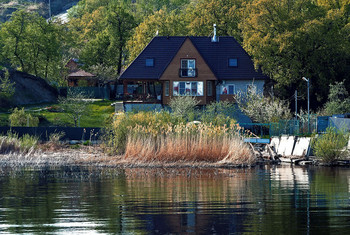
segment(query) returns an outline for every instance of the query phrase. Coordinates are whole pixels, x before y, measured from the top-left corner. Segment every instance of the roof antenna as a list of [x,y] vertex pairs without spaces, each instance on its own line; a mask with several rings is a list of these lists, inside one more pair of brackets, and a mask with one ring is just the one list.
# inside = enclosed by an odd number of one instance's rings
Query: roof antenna
[[218,38],[216,34],[216,24],[213,24],[214,30],[214,34],[211,40],[211,42],[218,42]]

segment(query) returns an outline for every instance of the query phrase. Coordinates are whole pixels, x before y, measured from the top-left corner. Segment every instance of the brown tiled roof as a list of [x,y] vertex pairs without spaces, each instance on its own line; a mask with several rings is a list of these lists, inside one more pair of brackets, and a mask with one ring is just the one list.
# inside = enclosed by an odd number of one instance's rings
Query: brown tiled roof
[[94,77],[96,76],[83,70],[79,70],[75,72],[69,74],[68,77]]

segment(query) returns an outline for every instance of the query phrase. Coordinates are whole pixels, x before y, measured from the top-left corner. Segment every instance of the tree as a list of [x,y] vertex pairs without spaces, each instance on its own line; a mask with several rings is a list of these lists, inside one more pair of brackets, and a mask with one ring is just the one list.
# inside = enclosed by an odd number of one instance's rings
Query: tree
[[330,84],[330,89],[328,97],[328,101],[325,103],[323,113],[326,115],[341,114],[346,113],[350,113],[350,99],[349,94],[345,87],[344,82],[344,81],[340,82],[335,82],[334,84]]
[[86,12],[81,18],[77,18],[71,21],[70,26],[78,39],[78,46],[80,49],[80,53],[79,57],[86,67],[101,65],[105,67],[113,67],[119,76],[126,54],[126,42],[131,34],[131,31],[136,25],[134,17],[128,12],[126,8],[121,5],[116,1],[112,1],[111,3],[104,5],[101,2],[101,6],[91,12]]
[[89,113],[89,104],[92,102],[87,98],[89,98],[87,95],[80,91],[68,89],[68,92],[67,97],[59,97],[58,101],[61,107],[64,111],[67,116],[74,122],[74,127],[76,127],[80,126],[80,118]]
[[4,75],[2,76],[0,76],[0,103],[2,107],[7,106],[10,101],[12,96],[13,96],[15,91],[15,86],[14,88],[15,83],[10,81],[10,75],[8,70],[6,68],[4,71]]
[[217,36],[234,36],[237,41],[241,43],[241,31],[238,26],[242,18],[242,11],[243,3],[248,1],[240,0],[223,0],[219,1],[215,0],[199,0],[199,2],[195,1],[187,8],[186,18],[187,16],[189,22],[188,27],[190,35],[201,36],[207,36],[213,34],[213,24],[217,24]]
[[182,36],[187,35],[187,31],[186,26],[187,24],[185,16],[177,11],[173,11],[169,12],[165,9],[162,9],[145,18],[144,21],[135,28],[134,33],[127,43],[127,47],[129,54],[128,63],[131,63],[157,34],[157,31],[159,36]]
[[30,114],[26,114],[24,108],[21,109],[15,108],[9,117],[10,122],[10,126],[20,126],[33,127],[37,127],[39,123],[39,121],[38,117],[33,116]]
[[3,44],[2,55],[11,62],[12,66],[19,69],[24,72],[30,73],[36,76],[42,77],[50,81],[52,78],[59,79],[60,75],[59,73],[60,69],[59,64],[61,57],[61,47],[64,40],[65,32],[62,25],[45,19],[37,14],[25,12],[20,10],[13,13],[10,20],[1,25],[0,38]]
[[267,123],[278,122],[279,120],[290,119],[291,115],[288,102],[277,98],[264,97],[262,93],[258,92],[256,86],[252,85],[250,90],[246,93],[239,93],[236,98],[236,100],[240,109],[255,122],[262,123]]
[[325,1],[297,0],[283,0],[279,1],[269,0],[256,0],[247,4],[244,12],[246,17],[242,21],[240,26],[242,30],[243,40],[243,45],[246,51],[253,57],[256,67],[261,69],[277,82],[277,88],[286,88],[286,92],[282,95],[289,98],[290,95],[288,91],[298,88],[304,92],[305,85],[301,79],[303,76],[311,78],[313,87],[318,87],[312,91],[312,103],[323,103],[328,92],[328,84],[337,80],[349,77],[349,73],[345,73],[349,68],[348,61],[350,58],[349,47],[349,7],[342,6],[331,8],[329,4],[326,6],[317,4]]

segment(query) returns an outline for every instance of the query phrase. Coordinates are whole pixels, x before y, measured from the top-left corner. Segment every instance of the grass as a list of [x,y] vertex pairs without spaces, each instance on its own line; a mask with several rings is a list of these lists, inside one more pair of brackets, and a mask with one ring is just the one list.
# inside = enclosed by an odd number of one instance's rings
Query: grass
[[0,136],[0,154],[17,153],[24,154],[30,152],[30,151],[35,149],[38,143],[38,137],[34,136],[29,136],[31,135],[26,134],[21,137],[17,137],[19,136],[8,131],[7,136]]
[[110,128],[105,137],[105,142],[110,149],[110,155],[121,154],[124,161],[130,163],[148,163],[152,164],[165,163],[200,163],[246,165],[251,165],[255,163],[255,159],[248,146],[243,141],[243,137],[241,127],[233,121],[229,126],[225,125],[215,125],[211,123],[198,123],[200,124],[188,123],[181,119],[176,119],[173,114],[165,112],[143,112],[134,114],[131,113],[118,115],[109,126]]
[[[63,112],[51,112],[45,108],[51,107],[55,107],[58,111],[60,108],[59,104],[47,103],[48,104],[32,105],[23,106],[26,111],[38,116],[40,121],[39,126],[73,126],[73,121]],[[80,127],[104,127],[105,123],[105,119],[109,117],[114,111],[114,107],[111,105],[112,101],[104,100],[96,101],[89,105],[90,111],[89,115],[84,116],[80,121]],[[8,121],[10,113],[5,113],[0,113],[0,126],[6,126],[10,123]],[[8,111],[7,109],[2,111]]]

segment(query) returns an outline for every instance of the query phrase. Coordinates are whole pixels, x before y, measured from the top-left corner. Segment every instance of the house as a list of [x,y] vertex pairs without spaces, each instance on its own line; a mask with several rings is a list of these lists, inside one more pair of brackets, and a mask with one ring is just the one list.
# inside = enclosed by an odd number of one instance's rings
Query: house
[[143,104],[157,104],[162,106],[168,105],[172,97],[181,96],[194,96],[200,101],[199,105],[205,105],[215,101],[235,101],[235,95],[239,92],[247,92],[251,86],[255,86],[259,92],[262,92],[265,81],[268,77],[255,70],[254,65],[250,57],[235,39],[229,36],[219,37],[171,36],[158,36],[153,38],[140,54],[120,76],[123,82],[124,88],[124,104],[128,105]]
[[79,86],[86,87],[97,87],[98,85],[98,80],[95,75],[94,75],[79,68],[78,60],[76,59],[70,59],[66,65],[64,66],[66,67],[68,71],[68,75],[66,76],[67,82],[69,87],[75,87]]

